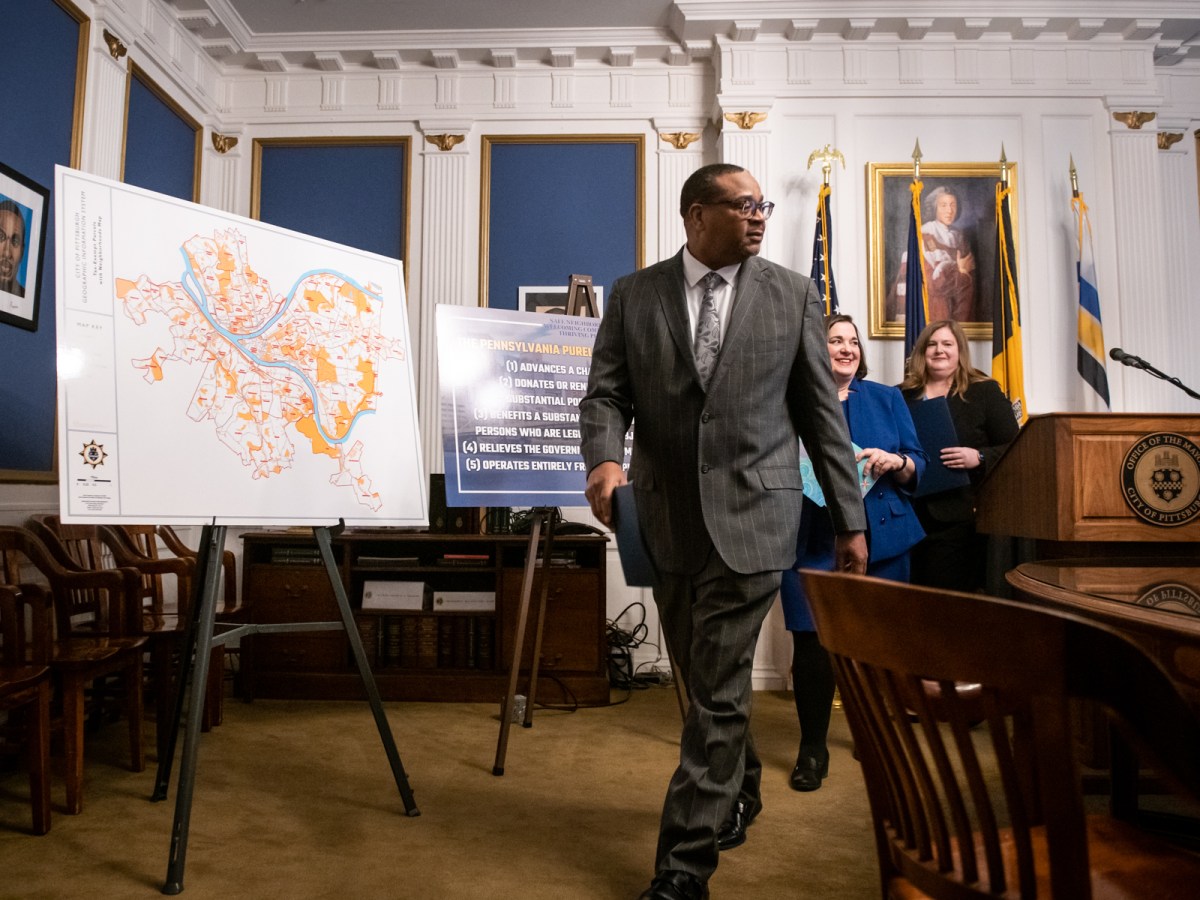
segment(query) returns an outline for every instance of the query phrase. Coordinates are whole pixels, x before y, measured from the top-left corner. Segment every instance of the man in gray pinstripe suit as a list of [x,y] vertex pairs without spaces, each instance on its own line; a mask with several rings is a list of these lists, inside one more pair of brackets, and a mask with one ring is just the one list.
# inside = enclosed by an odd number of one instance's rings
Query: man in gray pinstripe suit
[[[678,255],[615,281],[595,343],[588,390],[580,404],[583,454],[589,472],[586,495],[597,518],[611,525],[611,491],[627,480],[621,464],[626,430],[637,420],[628,480],[633,483],[641,529],[658,573],[654,594],[668,647],[691,700],[681,739],[680,763],[670,782],[662,815],[654,881],[642,900],[695,900],[708,896],[707,882],[717,865],[719,832],[733,828],[734,847],[760,808],[761,767],[749,735],[752,666],[758,632],[780,586],[780,573],[794,562],[802,499],[797,436],[804,440],[829,503],[837,532],[837,567],[862,573],[866,563],[865,520],[853,452],[832,379],[818,294],[808,278],[757,257],[772,204],[764,203],[758,182],[742,167],[716,163],[690,175],[680,194],[687,242]],[[705,344],[718,352],[713,366]]]

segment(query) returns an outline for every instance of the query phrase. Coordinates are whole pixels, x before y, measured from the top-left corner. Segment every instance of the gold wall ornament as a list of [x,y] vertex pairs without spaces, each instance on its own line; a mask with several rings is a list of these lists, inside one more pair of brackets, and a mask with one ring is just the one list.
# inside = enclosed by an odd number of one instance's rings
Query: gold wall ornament
[[213,131],[211,134],[211,140],[214,150],[220,154],[224,154],[233,149],[238,145],[239,138],[235,136],[223,135]]
[[670,133],[660,133],[660,139],[669,143],[676,149],[682,150],[699,139],[701,134],[683,131]]
[[1184,133],[1159,132],[1157,135],[1157,141],[1158,149],[1163,150],[1168,149],[1184,137]]
[[1140,130],[1143,125],[1155,119],[1156,113],[1152,112],[1132,111],[1126,112],[1113,112],[1113,118],[1117,121],[1123,123],[1128,128],[1132,130]]
[[455,146],[465,140],[465,135],[460,134],[442,133],[443,134],[429,135],[425,136],[426,141],[435,145],[440,151],[449,151]]
[[766,120],[768,113],[757,111],[744,111],[740,112],[724,113],[724,119],[733,123],[743,130],[749,130],[759,123]]
[[111,55],[114,60],[119,60],[126,55],[127,49],[123,42],[107,29],[105,29],[102,34]]

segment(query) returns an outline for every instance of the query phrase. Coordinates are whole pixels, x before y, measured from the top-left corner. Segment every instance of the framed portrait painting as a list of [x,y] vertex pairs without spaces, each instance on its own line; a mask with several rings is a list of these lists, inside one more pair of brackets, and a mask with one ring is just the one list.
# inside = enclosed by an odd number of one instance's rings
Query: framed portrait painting
[[37,329],[42,260],[45,246],[49,199],[49,190],[0,162],[0,321],[32,331]]
[[[997,279],[995,192],[1000,173],[998,163],[921,164],[922,249],[929,304],[929,321],[952,319],[961,323],[969,340],[990,340]],[[912,175],[912,163],[873,163],[868,166],[870,274],[869,337],[903,338],[905,331],[905,286]],[[1009,162],[1009,179],[1016,197],[1016,165]],[[1012,207],[1014,232],[1016,228],[1015,201]]]

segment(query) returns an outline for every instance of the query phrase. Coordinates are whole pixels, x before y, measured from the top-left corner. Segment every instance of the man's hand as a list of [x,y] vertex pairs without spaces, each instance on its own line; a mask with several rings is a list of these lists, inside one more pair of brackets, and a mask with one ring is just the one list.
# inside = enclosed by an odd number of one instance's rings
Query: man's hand
[[613,490],[627,481],[625,473],[620,464],[613,461],[605,461],[593,468],[589,474],[585,494],[593,513],[605,526],[612,527],[612,511],[611,498]]
[[853,574],[865,574],[868,556],[868,549],[864,531],[839,533],[835,537],[835,571],[846,572]]

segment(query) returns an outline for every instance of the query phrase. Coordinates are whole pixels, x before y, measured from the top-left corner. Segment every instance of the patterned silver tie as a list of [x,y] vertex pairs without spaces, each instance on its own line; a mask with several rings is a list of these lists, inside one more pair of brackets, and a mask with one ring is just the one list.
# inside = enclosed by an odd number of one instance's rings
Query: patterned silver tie
[[714,293],[717,287],[725,281],[717,272],[709,272],[700,280],[704,287],[704,291],[699,312],[693,349],[695,362],[703,385],[707,387],[716,363],[720,347],[720,324],[716,309]]

